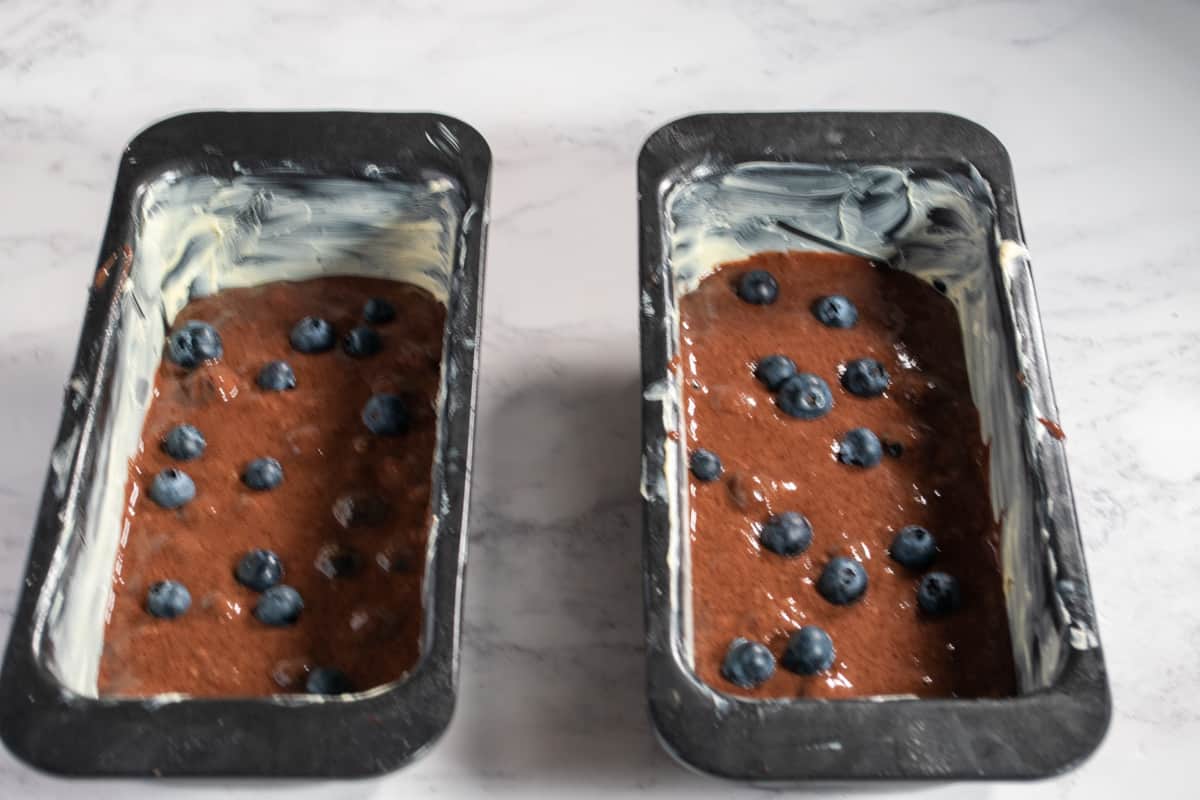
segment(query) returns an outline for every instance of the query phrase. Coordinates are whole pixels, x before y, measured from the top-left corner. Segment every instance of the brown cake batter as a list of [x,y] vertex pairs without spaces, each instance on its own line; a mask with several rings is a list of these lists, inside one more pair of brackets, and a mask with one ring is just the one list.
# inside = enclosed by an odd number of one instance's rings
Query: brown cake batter
[[[123,543],[115,566],[114,593],[98,682],[101,695],[137,695],[178,692],[201,696],[248,696],[303,690],[307,671],[318,666],[341,670],[358,691],[398,679],[417,661],[422,614],[421,587],[430,517],[430,487],[445,308],[424,290],[394,281],[340,277],[231,290],[189,303],[174,324],[200,319],[215,326],[223,341],[223,358],[188,371],[163,358],[137,456],[131,461]],[[283,582],[299,590],[305,606],[296,625],[271,628],[252,614],[259,595],[234,580],[235,565],[252,548],[272,549],[284,563]],[[372,325],[383,341],[381,352],[355,359],[343,352],[341,338],[362,320],[364,303],[373,296],[389,300],[398,312],[394,321]],[[359,417],[365,404],[377,392],[404,396],[411,419],[407,432],[397,437],[373,436]],[[185,470],[196,483],[196,498],[177,510],[162,509],[147,497],[153,475],[170,466]],[[144,608],[149,585],[165,578],[183,582],[192,595],[191,610],[174,620],[154,618]],[[292,350],[288,335],[294,323],[311,314],[333,323],[339,344],[329,352],[307,355]],[[166,432],[181,422],[196,426],[208,440],[205,452],[196,459],[179,463],[160,447]],[[270,456],[282,463],[284,482],[273,491],[251,491],[240,478],[250,460]],[[255,384],[262,365],[279,358],[293,366],[298,385],[291,391],[266,392]],[[348,574],[330,577],[332,563]]]
[[[958,320],[952,303],[916,277],[851,256],[792,252],[759,254],[746,261],[723,265],[680,301],[687,447],[714,451],[725,465],[721,479],[706,484],[689,475],[692,589],[696,671],[702,680],[723,692],[760,697],[843,697],[902,694],[935,697],[1006,696],[1016,689],[998,555],[998,534],[988,494],[986,449],[970,394]],[[791,632],[807,624],[820,626],[831,636],[837,655],[830,671],[801,677],[777,665],[774,676],[755,689],[741,689],[721,676],[721,665],[732,639],[743,637],[765,643],[779,661]],[[915,598],[920,575],[889,559],[888,548],[897,530],[918,524],[932,531],[940,548],[932,568],[958,577],[963,597],[959,611],[937,619],[921,616]],[[780,412],[770,391],[753,376],[758,359],[776,352],[789,356],[800,370],[823,377],[834,395],[833,411],[818,420],[797,419]],[[862,560],[870,579],[865,596],[854,605],[834,606],[819,595],[814,585],[827,561],[838,554]],[[789,511],[804,513],[813,527],[813,544],[802,554],[787,559],[760,547],[757,528],[771,515]],[[879,360],[892,377],[884,396],[865,399],[849,394],[839,382],[839,366],[864,356]],[[867,470],[838,462],[833,445],[849,428],[870,427],[886,445],[882,463]],[[816,299],[831,294],[845,295],[858,307],[859,323],[848,329],[825,327],[809,310]],[[735,294],[736,279],[751,269],[767,269],[779,283],[778,299],[772,305],[751,305]]]

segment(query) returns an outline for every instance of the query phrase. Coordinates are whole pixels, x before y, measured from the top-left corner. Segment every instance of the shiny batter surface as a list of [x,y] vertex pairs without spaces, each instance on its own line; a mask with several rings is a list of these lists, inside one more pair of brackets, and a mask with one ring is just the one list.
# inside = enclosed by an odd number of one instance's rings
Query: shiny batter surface
[[[430,488],[445,308],[429,294],[413,286],[383,280],[343,277],[229,290],[189,303],[174,324],[203,319],[218,328],[225,351],[220,361],[188,370],[162,360],[138,455],[130,463],[124,539],[114,571],[114,591],[99,677],[100,694],[134,696],[173,692],[202,696],[251,696],[303,690],[307,671],[318,666],[341,670],[359,691],[400,678],[418,660],[421,625],[421,587],[430,517]],[[305,608],[293,627],[269,627],[251,613],[259,595],[235,581],[234,568],[243,554],[253,548],[271,549],[283,559],[284,582],[301,592]],[[354,359],[343,351],[340,337],[362,321],[364,303],[373,296],[388,299],[397,310],[396,320],[372,326],[383,339],[381,352]],[[407,432],[397,437],[373,436],[359,417],[365,403],[376,392],[403,396],[412,418]],[[196,498],[176,511],[161,508],[147,497],[154,474],[173,465],[189,473],[197,487]],[[165,578],[183,582],[192,594],[192,609],[174,620],[153,618],[144,608],[148,586]],[[288,335],[294,323],[310,314],[330,321],[338,334],[338,346],[330,352],[307,355],[292,350]],[[179,463],[160,447],[166,432],[179,423],[196,425],[208,441],[200,458]],[[270,456],[282,463],[285,481],[273,491],[253,492],[240,479],[249,460]],[[265,392],[254,381],[264,363],[284,359],[295,369],[297,388],[282,392]],[[329,577],[331,562],[342,574]]]
[[[993,520],[978,413],[971,400],[958,320],[950,300],[916,277],[843,254],[762,253],[746,261],[723,265],[680,301],[681,346],[687,447],[715,451],[725,466],[720,480],[705,484],[688,475],[695,669],[701,680],[724,692],[757,697],[841,697],[906,694],[928,697],[1006,696],[1016,689],[998,553],[998,530]],[[837,658],[829,671],[805,677],[777,667],[773,677],[754,689],[740,689],[721,676],[721,665],[731,641],[740,636],[765,643],[779,660],[791,632],[809,623],[823,627],[833,640]],[[917,609],[916,592],[920,575],[889,559],[888,547],[897,530],[918,524],[932,531],[940,548],[932,568],[958,577],[963,597],[961,609],[945,618],[926,618]],[[758,359],[776,352],[791,357],[800,371],[822,376],[835,396],[832,412],[817,420],[799,420],[780,412],[770,391],[753,376]],[[828,559],[841,554],[862,560],[870,579],[865,597],[851,606],[834,606],[819,595],[814,585]],[[800,511],[812,523],[813,543],[805,553],[788,559],[761,548],[757,530],[769,516],[788,511]],[[848,429],[865,426],[903,451],[866,470],[838,462],[834,444]],[[849,394],[839,383],[840,369],[847,361],[863,357],[880,360],[892,377],[884,396],[866,399]],[[845,294],[857,307],[860,321],[851,329],[824,327],[810,311],[814,300],[829,294]],[[747,304],[735,294],[736,279],[751,269],[767,269],[779,282],[778,300],[770,305]]]

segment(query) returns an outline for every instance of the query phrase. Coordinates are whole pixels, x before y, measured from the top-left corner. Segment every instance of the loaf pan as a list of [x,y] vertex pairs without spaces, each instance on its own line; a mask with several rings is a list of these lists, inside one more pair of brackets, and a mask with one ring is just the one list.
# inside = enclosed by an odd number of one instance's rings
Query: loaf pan
[[[992,133],[960,117],[928,113],[705,114],[680,120],[657,130],[643,146],[638,165],[643,413],[644,581],[649,708],[663,746],[685,765],[716,776],[771,785],[817,780],[1004,779],[1044,777],[1070,768],[1096,749],[1108,726],[1110,698],[1032,281],[1007,153]],[[960,313],[971,388],[989,450],[990,490],[1001,533],[1001,558],[1018,693],[1005,699],[870,697],[843,700],[745,699],[700,682],[693,668],[687,525],[687,465],[681,428],[677,297],[717,264],[790,248],[852,252],[905,268],[949,295]]]
[[[458,120],[436,114],[313,113],[194,113],[168,119],[139,134],[123,153],[98,265],[90,285],[84,324],[39,510],[22,591],[0,679],[0,735],[15,755],[45,770],[76,775],[253,776],[358,776],[393,770],[426,750],[448,725],[455,704],[482,288],[491,153],[481,135]],[[126,699],[97,696],[96,680],[115,557],[127,460],[140,430],[165,325],[193,291],[332,273],[400,277],[430,289],[447,302],[436,451],[432,467],[431,524],[424,575],[421,656],[409,673],[393,683],[352,695],[193,699],[179,694]],[[154,221],[193,210],[215,222],[169,242]],[[178,247],[174,260],[157,256]],[[208,249],[199,258],[183,248]]]

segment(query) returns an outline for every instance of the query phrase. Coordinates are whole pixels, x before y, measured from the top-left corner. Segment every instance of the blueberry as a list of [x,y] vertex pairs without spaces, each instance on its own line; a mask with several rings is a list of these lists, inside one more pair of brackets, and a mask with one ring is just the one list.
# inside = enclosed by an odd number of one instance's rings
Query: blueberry
[[303,608],[303,603],[299,593],[291,586],[280,584],[267,589],[262,594],[254,610],[255,617],[264,624],[275,626],[283,626],[293,624],[298,618]]
[[758,305],[766,305],[774,303],[778,295],[778,285],[776,279],[768,272],[764,270],[752,270],[742,275],[738,280],[737,291],[738,296],[746,302]]
[[718,455],[706,449],[696,449],[690,457],[690,470],[697,480],[704,482],[709,482],[717,480],[723,472],[723,467]]
[[381,324],[393,321],[396,316],[396,311],[393,305],[385,299],[376,297],[368,300],[364,307],[363,316],[366,321],[375,324]]
[[833,405],[833,398],[827,383],[818,376],[807,373],[800,373],[786,380],[779,388],[776,403],[780,409],[791,416],[807,420],[817,419],[829,413]]
[[291,332],[289,338],[292,348],[299,352],[309,354],[325,352],[333,348],[335,343],[334,329],[330,323],[322,319],[310,316],[302,319],[296,323]]
[[194,498],[196,493],[196,488],[192,479],[184,471],[173,468],[168,468],[157,474],[152,481],[149,493],[152,500],[160,506],[169,509],[179,508]]
[[721,673],[730,682],[742,688],[752,688],[766,681],[775,673],[775,660],[769,649],[763,644],[738,637],[731,643],[722,665]]
[[838,460],[845,464],[866,468],[873,467],[879,464],[882,459],[883,447],[878,437],[873,432],[866,428],[857,428],[849,431],[839,440]]
[[372,395],[364,407],[361,416],[362,420],[368,429],[374,434],[382,436],[397,436],[402,434],[408,429],[409,419],[409,414],[405,404],[401,398],[395,395],[387,394]]
[[866,358],[850,361],[847,365],[841,379],[842,384],[846,390],[855,395],[866,398],[873,397],[883,394],[888,388],[890,381],[889,375],[881,363],[873,359]]
[[182,615],[189,610],[191,603],[191,597],[187,588],[181,583],[171,580],[164,580],[152,584],[148,592],[146,602],[146,610],[155,617],[166,619],[173,619]]
[[297,383],[293,368],[285,361],[278,360],[267,363],[260,371],[256,380],[258,386],[265,391],[284,391],[294,389]]
[[281,464],[274,458],[266,457],[253,460],[247,466],[242,477],[243,481],[248,487],[257,491],[267,491],[275,488],[282,483],[284,476]]
[[821,323],[829,327],[845,329],[853,327],[857,323],[858,317],[857,309],[849,299],[841,295],[830,295],[818,299],[812,306],[812,312]]
[[347,354],[354,357],[364,357],[376,354],[382,349],[382,342],[378,333],[366,326],[358,326],[350,331],[343,339],[343,348]]
[[167,351],[168,358],[175,364],[190,369],[202,363],[220,359],[223,353],[223,349],[220,336],[214,327],[208,323],[199,321],[189,321],[169,336]]
[[847,557],[834,557],[825,567],[817,583],[818,592],[828,601],[836,605],[848,605],[858,600],[867,591],[867,574],[861,562]]
[[235,570],[235,576],[238,582],[255,591],[262,592],[278,584],[283,575],[283,566],[277,555],[272,551],[261,549],[255,549],[246,553],[239,561]]
[[324,667],[316,667],[308,674],[305,684],[306,692],[310,694],[328,695],[349,693],[353,691],[353,687],[346,675],[337,669]]
[[808,625],[800,628],[791,635],[781,659],[781,663],[786,670],[802,675],[814,675],[832,668],[835,657],[835,650],[830,636],[820,627],[813,625]]
[[898,442],[886,442],[884,445],[884,450],[890,457],[897,458],[902,456],[904,448],[902,443]]
[[942,572],[931,572],[922,577],[917,592],[917,600],[921,611],[930,616],[942,616],[956,611],[961,605],[961,593],[957,579],[950,575]]
[[903,527],[894,537],[889,550],[891,558],[907,568],[920,571],[929,567],[934,561],[937,551],[936,541],[931,533],[925,528],[915,525]]
[[793,556],[804,552],[812,544],[813,532],[810,524],[805,516],[796,512],[784,512],[769,519],[760,532],[760,540],[763,546],[770,551],[783,556]]
[[782,355],[776,354],[766,356],[758,361],[755,370],[755,376],[772,391],[776,391],[787,380],[797,374],[797,367],[792,360]]
[[173,458],[182,461],[192,460],[202,455],[206,447],[206,440],[197,428],[188,424],[181,424],[172,428],[164,438],[162,445],[163,450]]

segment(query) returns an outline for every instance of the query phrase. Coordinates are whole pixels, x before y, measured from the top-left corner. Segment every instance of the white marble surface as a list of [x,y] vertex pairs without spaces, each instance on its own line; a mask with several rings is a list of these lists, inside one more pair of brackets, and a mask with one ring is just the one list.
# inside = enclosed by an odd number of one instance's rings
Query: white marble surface
[[1200,209],[1200,6],[1193,2],[956,2],[952,0],[878,0],[868,3],[674,2],[225,2],[179,3],[0,0],[0,584],[0,613],[10,618],[121,147],[146,122],[183,110],[213,108],[439,110],[468,120],[490,140],[495,159],[477,467],[460,710],[447,736],[427,758],[401,773],[369,781],[312,783],[67,782],[36,773],[0,752],[0,797],[360,798],[497,795],[719,797],[759,794],[684,773],[657,747],[644,712],[641,637],[634,161],[641,142],[659,124],[696,110],[939,109],[967,115],[996,131],[1013,155],[1115,697],[1114,726],[1098,755],[1068,776],[1031,785],[965,784],[919,788],[925,797],[1194,798],[1193,762],[1200,749],[1200,466],[1200,314],[1200,275],[1193,250]]

